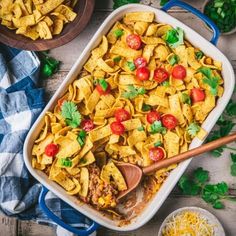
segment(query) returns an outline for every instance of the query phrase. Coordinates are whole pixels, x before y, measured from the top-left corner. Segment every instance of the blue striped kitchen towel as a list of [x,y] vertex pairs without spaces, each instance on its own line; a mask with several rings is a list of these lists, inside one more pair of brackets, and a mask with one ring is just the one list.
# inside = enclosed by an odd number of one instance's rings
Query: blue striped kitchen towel
[[[40,63],[37,57],[34,53],[27,51],[23,51],[11,48],[0,43],[0,211],[8,216],[13,216],[23,220],[36,220],[40,223],[53,223],[48,218],[41,210],[38,204],[38,198],[42,187],[28,172],[23,160],[23,144],[28,131],[33,123],[36,119],[44,106],[44,90],[37,87],[39,75]],[[49,192],[46,198],[46,203],[51,210],[58,216],[68,223],[73,224],[77,223],[76,211],[55,196]]]

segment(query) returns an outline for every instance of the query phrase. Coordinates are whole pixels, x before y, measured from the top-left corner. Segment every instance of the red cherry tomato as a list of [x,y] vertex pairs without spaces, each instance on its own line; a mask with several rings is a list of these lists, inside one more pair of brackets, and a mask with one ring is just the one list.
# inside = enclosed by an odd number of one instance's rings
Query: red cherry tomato
[[150,159],[156,162],[157,161],[162,160],[165,156],[165,154],[162,148],[158,147],[154,147],[149,150],[149,155]]
[[109,84],[108,85],[107,89],[105,90],[107,91],[104,91],[100,84],[97,84],[96,88],[100,95],[106,95],[110,93],[111,88]]
[[157,68],[154,72],[154,80],[155,80],[159,83],[161,83],[168,79],[169,77],[169,75],[167,71],[163,68]]
[[125,132],[125,128],[123,124],[117,121],[115,121],[111,123],[110,126],[112,133],[117,135],[121,135]]
[[65,98],[60,98],[57,103],[60,108],[66,100]]
[[149,79],[150,73],[149,69],[146,67],[140,67],[142,68],[138,68],[136,71],[136,78],[141,81],[144,81]]
[[191,89],[191,98],[193,102],[193,103],[203,101],[205,100],[205,94],[204,90],[198,88],[195,88]]
[[156,111],[150,111],[147,115],[147,119],[148,123],[152,124],[152,123],[161,119],[161,115]]
[[176,79],[178,79],[183,80],[186,76],[186,72],[187,74],[185,67],[181,65],[177,65],[173,68],[172,72],[172,76]]
[[137,50],[141,48],[142,42],[140,36],[136,34],[131,34],[126,37],[126,42],[128,46],[132,49],[133,49]]
[[94,129],[94,125],[93,121],[89,119],[86,119],[82,121],[81,124],[82,129],[86,131],[87,132],[92,131],[90,130]]
[[58,153],[59,149],[58,145],[57,145],[53,143],[49,144],[45,147],[45,154],[50,157],[52,157],[56,155]]
[[146,67],[147,65],[147,60],[143,57],[139,57],[134,60],[134,65],[135,63],[136,68]]
[[178,121],[177,121],[176,117],[170,114],[165,114],[167,115],[162,116],[162,120],[161,118],[163,126],[167,128],[168,129],[174,129],[177,125]]
[[116,110],[114,115],[117,121],[120,122],[125,121],[130,119],[131,117],[130,113],[124,109],[120,108],[122,109],[118,109]]

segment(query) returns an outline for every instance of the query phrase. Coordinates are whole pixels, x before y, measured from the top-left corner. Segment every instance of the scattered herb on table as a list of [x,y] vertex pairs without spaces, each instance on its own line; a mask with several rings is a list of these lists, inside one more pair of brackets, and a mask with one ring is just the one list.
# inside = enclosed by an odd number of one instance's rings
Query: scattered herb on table
[[81,121],[81,115],[78,110],[76,104],[70,101],[65,101],[62,106],[61,116],[65,119],[67,125],[71,126],[72,128],[76,128],[80,125]]
[[142,87],[135,87],[132,85],[128,85],[128,91],[126,91],[122,93],[122,97],[129,99],[132,99],[138,96],[138,95],[142,95],[146,93],[146,90]]
[[160,6],[164,6],[165,4],[169,2],[169,0],[161,0],[160,2]]
[[113,0],[113,9],[115,9],[121,6],[132,3],[138,3],[141,1],[139,0]]
[[155,121],[151,124],[150,128],[151,134],[160,133],[165,134],[166,132],[166,128],[162,126],[162,125],[161,121]]
[[236,154],[234,153],[230,153],[231,161],[232,159],[231,170],[231,174],[232,176],[236,176]]
[[204,83],[210,86],[210,91],[212,95],[216,96],[218,92],[219,80],[219,78],[213,75],[213,73],[211,69],[207,67],[202,67],[198,69],[198,72],[200,72],[204,75],[203,82]]
[[228,32],[232,30],[236,27],[236,1],[234,0],[210,0],[206,5],[204,12],[209,18],[211,18],[218,27],[222,33]]
[[223,200],[231,200],[236,201],[236,196],[233,196],[229,195],[229,190],[228,186],[225,182],[221,182],[216,184],[212,184],[208,183],[209,179],[209,172],[200,167],[195,170],[194,170],[192,174],[188,176],[187,175],[183,175],[180,179],[178,183],[178,185],[181,190],[183,194],[194,196],[200,195],[204,201],[210,204],[216,209],[220,209],[224,208]]
[[176,29],[172,29],[166,32],[166,33],[163,37],[164,39],[168,44],[171,48],[175,48],[183,44],[184,44],[184,32],[181,28],[177,27]]
[[60,61],[59,61],[54,58],[50,56],[49,56],[48,52],[38,52],[38,55],[41,63],[40,72],[40,77],[45,78],[47,78],[51,76],[56,73],[59,69],[60,63]]

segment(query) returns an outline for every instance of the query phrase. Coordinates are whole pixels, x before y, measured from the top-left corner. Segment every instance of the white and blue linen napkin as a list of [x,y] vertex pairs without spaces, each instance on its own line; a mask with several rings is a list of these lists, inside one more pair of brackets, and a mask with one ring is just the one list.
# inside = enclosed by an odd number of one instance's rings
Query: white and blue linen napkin
[[[33,123],[36,119],[44,106],[44,89],[36,88],[39,77],[40,62],[34,53],[27,51],[22,51],[8,47],[0,43],[0,211],[8,216],[13,216],[23,220],[35,220],[39,223],[53,224],[41,210],[38,204],[38,198],[42,187],[29,173],[23,161],[23,146],[26,135]],[[72,224],[76,224],[76,216],[77,212],[68,205],[49,192],[46,199],[46,204],[55,214],[66,222]]]

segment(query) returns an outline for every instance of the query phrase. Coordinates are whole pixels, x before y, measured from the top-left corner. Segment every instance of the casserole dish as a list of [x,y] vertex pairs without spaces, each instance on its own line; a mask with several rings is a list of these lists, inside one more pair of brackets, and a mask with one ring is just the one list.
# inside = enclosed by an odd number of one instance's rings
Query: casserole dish
[[[224,87],[225,91],[222,97],[218,100],[218,104],[209,115],[203,124],[202,127],[209,133],[226,106],[232,94],[234,86],[234,73],[229,61],[213,44],[216,44],[219,35],[219,31],[211,21],[203,16],[200,12],[188,5],[179,1],[171,1],[161,10],[146,6],[133,4],[122,7],[113,12],[104,22],[87,46],[71,70],[66,78],[33,126],[26,139],[24,149],[24,155],[26,166],[34,177],[45,186],[63,200],[85,215],[103,226],[114,230],[125,231],[135,230],[145,224],[157,211],[161,206],[176,183],[187,167],[190,162],[190,160],[183,162],[174,170],[171,173],[162,186],[161,189],[157,192],[137,218],[133,219],[130,224],[119,227],[116,221],[109,219],[86,204],[82,205],[74,197],[68,196],[62,188],[55,183],[49,180],[45,174],[32,168],[31,163],[31,152],[34,141],[42,128],[43,124],[43,118],[46,112],[47,111],[53,108],[59,98],[63,95],[65,90],[68,86],[78,75],[83,65],[87,60],[90,55],[90,51],[98,45],[101,39],[102,35],[106,34],[114,23],[118,20],[122,18],[124,14],[128,12],[147,11],[154,12],[157,21],[169,24],[173,26],[182,28],[185,32],[186,37],[193,45],[198,47],[205,53],[214,59],[222,62],[222,74],[224,79]],[[212,26],[214,34],[210,44],[209,42],[197,33],[179,21],[165,13],[171,6],[180,6],[198,15],[202,19]],[[202,140],[194,139],[189,148],[194,148],[202,144]],[[42,197],[40,201],[44,201]]]

